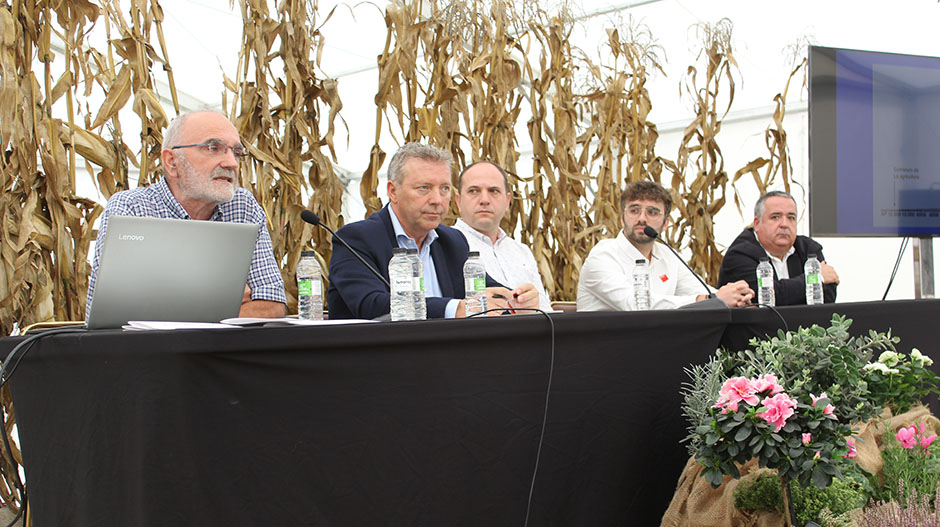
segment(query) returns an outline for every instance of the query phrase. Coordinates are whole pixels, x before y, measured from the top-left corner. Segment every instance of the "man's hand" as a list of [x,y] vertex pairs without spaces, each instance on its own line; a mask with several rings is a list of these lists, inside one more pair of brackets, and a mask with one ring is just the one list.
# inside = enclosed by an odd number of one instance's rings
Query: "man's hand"
[[[512,303],[513,307],[518,307],[535,309],[539,308],[540,303],[538,290],[533,283],[524,283],[518,287],[512,292],[513,296]],[[525,311],[530,313],[533,311]]]
[[824,284],[832,284],[839,285],[839,277],[833,267],[823,261],[821,264],[821,271],[822,279]]
[[248,318],[276,318],[285,316],[286,312],[286,305],[280,302],[264,300],[251,300],[251,292],[250,287],[246,284],[241,307],[239,313],[239,317]]
[[501,309],[504,311],[490,311],[487,316],[498,316],[502,314],[502,312],[510,310],[510,303],[513,296],[513,292],[506,288],[502,287],[486,287],[487,309]]
[[[487,309],[508,309],[507,299],[511,297],[512,293],[508,289],[501,287],[487,287],[486,292]],[[466,307],[466,299],[459,301],[458,307],[455,314],[455,318],[467,318]],[[486,316],[498,316],[502,313],[499,311],[489,311]]]
[[716,291],[716,296],[726,303],[730,307],[742,307],[748,304],[754,296],[754,292],[751,290],[746,281],[740,280],[736,282],[726,284]]

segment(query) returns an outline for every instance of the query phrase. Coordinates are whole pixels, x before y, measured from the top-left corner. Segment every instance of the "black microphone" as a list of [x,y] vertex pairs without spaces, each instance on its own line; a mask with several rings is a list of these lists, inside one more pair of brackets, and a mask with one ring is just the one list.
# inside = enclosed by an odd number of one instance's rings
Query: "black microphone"
[[[707,298],[715,298],[715,295],[704,281],[685,261],[669,244],[660,239],[663,245],[667,247],[685,267],[690,271],[706,290]],[[648,225],[644,227],[644,234],[654,240],[659,238],[659,233],[653,228]]]
[[300,216],[302,220],[312,225],[322,227],[332,234],[333,239],[337,240],[344,246],[361,262],[391,290],[389,281],[384,277],[371,265],[354,249],[344,240],[326,225],[322,223],[318,216],[314,212],[305,209],[301,212]]

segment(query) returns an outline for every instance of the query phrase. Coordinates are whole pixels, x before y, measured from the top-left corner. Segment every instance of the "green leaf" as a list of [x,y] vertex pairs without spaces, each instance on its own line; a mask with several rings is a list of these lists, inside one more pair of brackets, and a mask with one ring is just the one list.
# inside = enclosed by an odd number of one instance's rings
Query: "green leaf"
[[745,440],[751,432],[748,428],[742,426],[736,433],[734,437],[735,441],[741,442]]
[[707,445],[713,445],[718,442],[718,441],[720,437],[717,433],[712,432],[707,434],[705,440]]
[[812,476],[812,480],[816,487],[822,489],[827,487],[831,482],[832,476],[826,473],[823,469],[823,465],[817,465],[813,470]]
[[788,451],[790,457],[793,458],[797,458],[801,456],[803,454],[804,450],[801,446],[797,448],[790,448]]
[[723,475],[718,469],[714,468],[709,468],[703,472],[703,475],[708,482],[715,488],[719,487],[723,480]]
[[740,425],[742,422],[731,419],[725,421],[720,424],[720,430],[725,433],[729,432],[734,428]]

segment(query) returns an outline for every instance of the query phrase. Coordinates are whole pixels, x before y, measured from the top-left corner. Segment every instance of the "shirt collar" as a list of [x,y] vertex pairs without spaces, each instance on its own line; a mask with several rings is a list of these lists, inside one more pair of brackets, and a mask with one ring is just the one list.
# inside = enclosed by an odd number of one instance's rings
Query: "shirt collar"
[[763,246],[759,239],[755,230],[753,233],[758,243],[768,256],[771,260],[775,260],[783,262],[786,262],[791,255],[795,253],[795,247],[796,246],[792,245],[782,259],[780,259],[773,255],[768,251]]
[[489,236],[477,230],[464,221],[462,218],[458,218],[453,228],[455,228],[476,238],[492,246],[499,244],[507,236],[503,229],[499,228],[496,242],[494,243]]
[[[634,262],[638,259],[646,259],[644,255],[640,252],[626,236],[622,228],[618,235],[618,239],[620,239],[625,247],[629,258]],[[657,260],[661,259],[659,244],[654,242],[650,260]]]
[[[393,208],[389,204],[388,208],[389,214],[399,247],[414,248],[418,248],[416,240],[406,234]],[[436,230],[431,230],[427,235],[425,239],[425,247],[429,247],[438,237]],[[412,242],[409,245],[408,241]]]
[[[186,211],[172,192],[169,187],[165,176],[156,183],[150,186],[164,204],[177,218],[184,219],[191,219],[190,215]],[[212,216],[210,217],[210,221],[224,221],[221,207],[217,206]]]

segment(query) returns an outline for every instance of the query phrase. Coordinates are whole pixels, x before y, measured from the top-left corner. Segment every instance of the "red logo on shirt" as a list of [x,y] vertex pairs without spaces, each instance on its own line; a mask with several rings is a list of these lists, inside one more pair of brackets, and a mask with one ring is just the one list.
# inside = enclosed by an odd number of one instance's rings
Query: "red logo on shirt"
[[659,277],[662,282],[664,283],[668,281],[669,279],[669,278],[667,274],[664,274]]

